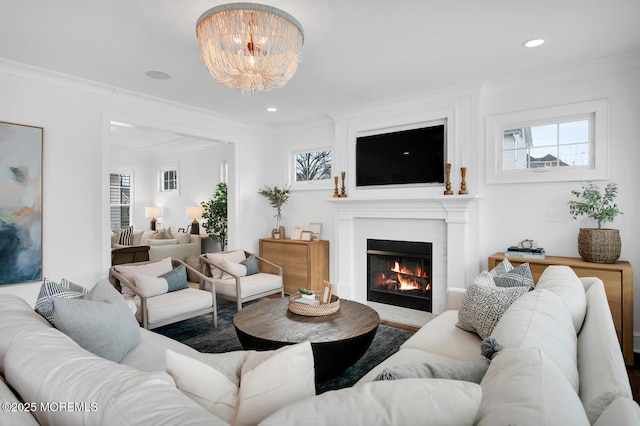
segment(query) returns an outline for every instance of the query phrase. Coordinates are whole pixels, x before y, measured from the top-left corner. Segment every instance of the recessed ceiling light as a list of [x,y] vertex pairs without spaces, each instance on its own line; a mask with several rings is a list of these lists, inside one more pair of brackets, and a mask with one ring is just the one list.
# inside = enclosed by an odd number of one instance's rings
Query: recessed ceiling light
[[167,80],[172,78],[170,74],[160,71],[150,70],[152,71],[148,71],[144,74],[151,78],[161,80]]
[[544,43],[544,40],[540,38],[534,38],[536,39],[531,39],[524,42],[522,44],[523,47],[531,48],[540,46],[541,45]]
[[269,112],[276,112],[277,110],[277,108],[275,107],[268,107],[265,109]]

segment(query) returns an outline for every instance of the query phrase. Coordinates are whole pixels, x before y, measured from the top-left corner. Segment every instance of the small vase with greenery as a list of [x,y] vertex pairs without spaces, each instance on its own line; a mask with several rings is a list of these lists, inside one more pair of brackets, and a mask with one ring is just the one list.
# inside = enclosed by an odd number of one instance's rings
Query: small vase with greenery
[[209,238],[220,243],[221,251],[225,250],[227,244],[228,232],[227,207],[228,195],[228,188],[226,183],[220,182],[216,187],[215,194],[210,200],[201,202],[203,213],[202,217],[206,221],[202,224],[209,234]]
[[581,228],[578,238],[578,249],[582,258],[587,261],[597,263],[614,263],[619,258],[621,247],[621,241],[618,229],[610,229],[602,228],[603,223],[612,222],[618,214],[623,214],[614,201],[618,194],[618,185],[612,182],[607,185],[602,193],[599,187],[591,182],[582,185],[582,191],[572,190],[571,193],[579,200],[573,200],[569,202],[570,213],[574,219],[584,215],[597,221],[598,228]]
[[281,189],[277,186],[273,187],[265,186],[264,188],[258,191],[258,193],[268,199],[272,207],[276,207],[276,225],[275,229],[279,230],[280,234],[279,238],[285,239],[284,228],[282,218],[282,206],[287,203],[290,197],[290,187],[285,186]]

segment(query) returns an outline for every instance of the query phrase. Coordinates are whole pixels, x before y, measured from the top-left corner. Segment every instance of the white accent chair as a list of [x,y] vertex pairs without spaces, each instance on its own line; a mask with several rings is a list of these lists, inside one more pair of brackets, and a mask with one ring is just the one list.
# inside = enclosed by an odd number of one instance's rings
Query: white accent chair
[[[234,250],[215,253],[207,253],[200,255],[200,262],[203,274],[213,278],[213,283],[217,296],[237,301],[237,310],[241,311],[243,303],[270,295],[279,293],[284,298],[283,273],[282,267],[244,250]],[[257,269],[257,273],[251,273],[251,257],[255,258]],[[209,280],[205,284],[205,288],[209,289]],[[248,267],[242,264],[247,263]]]
[[[114,287],[120,291],[126,300],[132,300],[137,308],[136,317],[143,327],[150,330],[162,326],[209,313],[212,313],[213,326],[217,329],[217,308],[215,292],[215,285],[212,279],[179,259],[167,258],[158,261],[141,262],[119,265],[115,265],[110,268],[109,280]],[[196,279],[200,282],[187,281],[188,288],[148,297],[135,285],[135,275],[147,275],[157,277],[180,265],[184,265],[188,273],[187,278]]]

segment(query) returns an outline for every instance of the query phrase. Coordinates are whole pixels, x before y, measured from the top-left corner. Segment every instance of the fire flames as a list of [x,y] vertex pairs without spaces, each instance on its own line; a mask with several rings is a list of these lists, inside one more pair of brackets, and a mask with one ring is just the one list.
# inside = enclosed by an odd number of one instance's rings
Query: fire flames
[[416,290],[423,290],[428,291],[432,288],[430,283],[428,283],[425,288],[421,285],[421,281],[429,278],[427,272],[419,265],[412,269],[405,266],[396,260],[393,267],[391,268],[391,272],[397,273],[394,278],[387,277],[383,272],[379,276],[376,284],[389,287],[394,287],[395,290],[403,291]]

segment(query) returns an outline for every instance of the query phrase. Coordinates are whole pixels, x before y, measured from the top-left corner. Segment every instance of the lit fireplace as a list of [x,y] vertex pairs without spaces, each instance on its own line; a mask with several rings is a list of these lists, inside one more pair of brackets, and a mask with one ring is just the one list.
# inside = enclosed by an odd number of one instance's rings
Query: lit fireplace
[[367,300],[431,312],[432,306],[431,292],[432,254],[432,243],[382,240],[367,239],[367,246],[368,288]]

